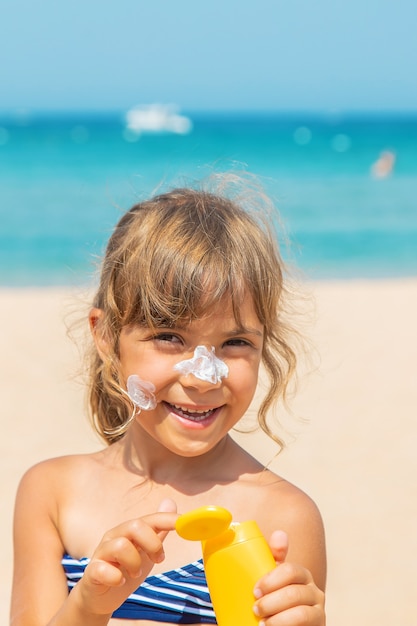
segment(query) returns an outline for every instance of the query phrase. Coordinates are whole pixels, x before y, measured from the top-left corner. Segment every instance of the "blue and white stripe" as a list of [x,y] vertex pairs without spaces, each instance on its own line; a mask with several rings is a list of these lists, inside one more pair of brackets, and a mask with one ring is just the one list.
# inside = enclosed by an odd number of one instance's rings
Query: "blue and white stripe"
[[[146,619],[155,621],[187,624],[216,624],[215,617],[208,589],[202,559],[181,567],[161,574],[148,576],[145,580],[113,614],[113,617],[136,619]],[[89,558],[75,559],[66,554],[61,561],[66,574],[69,591],[71,590],[81,578],[89,562]]]

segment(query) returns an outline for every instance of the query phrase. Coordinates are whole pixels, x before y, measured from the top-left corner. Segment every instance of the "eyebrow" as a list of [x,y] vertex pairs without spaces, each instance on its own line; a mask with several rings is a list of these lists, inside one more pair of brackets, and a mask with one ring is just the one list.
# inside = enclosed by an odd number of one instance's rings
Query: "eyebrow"
[[[222,334],[229,336],[238,336],[242,334],[254,335],[263,338],[264,333],[256,328],[244,325],[228,330],[226,329]],[[164,323],[158,324],[155,328],[155,330],[159,329],[164,330],[170,330],[174,332],[175,330],[182,331],[186,331],[189,324],[182,324],[178,322],[173,325],[168,323],[165,325]]]
[[225,334],[235,336],[242,334],[253,334],[260,337],[263,337],[263,332],[258,330],[258,329],[251,327],[246,327],[242,326],[238,328],[237,328],[225,333]]

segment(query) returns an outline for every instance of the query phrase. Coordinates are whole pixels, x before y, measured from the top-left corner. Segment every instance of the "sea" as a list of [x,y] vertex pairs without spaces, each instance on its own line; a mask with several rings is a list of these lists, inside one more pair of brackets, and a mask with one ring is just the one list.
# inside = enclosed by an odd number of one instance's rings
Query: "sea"
[[130,128],[125,112],[55,114],[19,112],[0,117],[0,286],[25,287],[77,285],[94,281],[100,258],[113,227],[124,211],[152,194],[180,185],[195,184],[215,173],[227,172],[246,173],[256,177],[279,211],[279,227],[285,231],[286,241],[282,251],[284,258],[307,278],[312,280],[409,277],[417,275],[417,115],[345,114],[205,113],[185,113],[187,124],[177,127],[150,119],[140,128]]

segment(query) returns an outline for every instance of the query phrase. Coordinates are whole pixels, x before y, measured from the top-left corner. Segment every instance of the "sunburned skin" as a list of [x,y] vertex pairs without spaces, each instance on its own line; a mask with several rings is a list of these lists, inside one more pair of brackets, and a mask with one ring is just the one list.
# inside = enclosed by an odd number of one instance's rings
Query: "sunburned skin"
[[152,382],[144,381],[137,375],[130,375],[127,380],[127,391],[128,395],[137,409],[142,410],[151,410],[157,407],[157,402],[154,393],[156,389]]
[[228,367],[224,361],[215,356],[215,349],[213,346],[210,352],[205,346],[196,346],[193,357],[182,361],[175,365],[173,369],[185,375],[191,374],[199,379],[214,384],[221,382],[222,378],[227,378],[229,371]]

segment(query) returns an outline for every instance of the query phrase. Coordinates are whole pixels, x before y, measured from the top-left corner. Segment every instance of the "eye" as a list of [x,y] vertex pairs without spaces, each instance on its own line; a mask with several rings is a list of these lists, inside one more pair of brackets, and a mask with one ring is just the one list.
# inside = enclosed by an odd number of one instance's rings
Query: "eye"
[[182,344],[182,340],[179,336],[172,333],[166,332],[162,332],[164,333],[159,333],[155,335],[152,337],[153,341],[164,344],[169,345],[169,344],[176,345],[180,345]]
[[234,339],[227,340],[224,345],[225,346],[238,347],[250,347],[251,343],[248,341],[244,339],[240,338],[232,338]]

